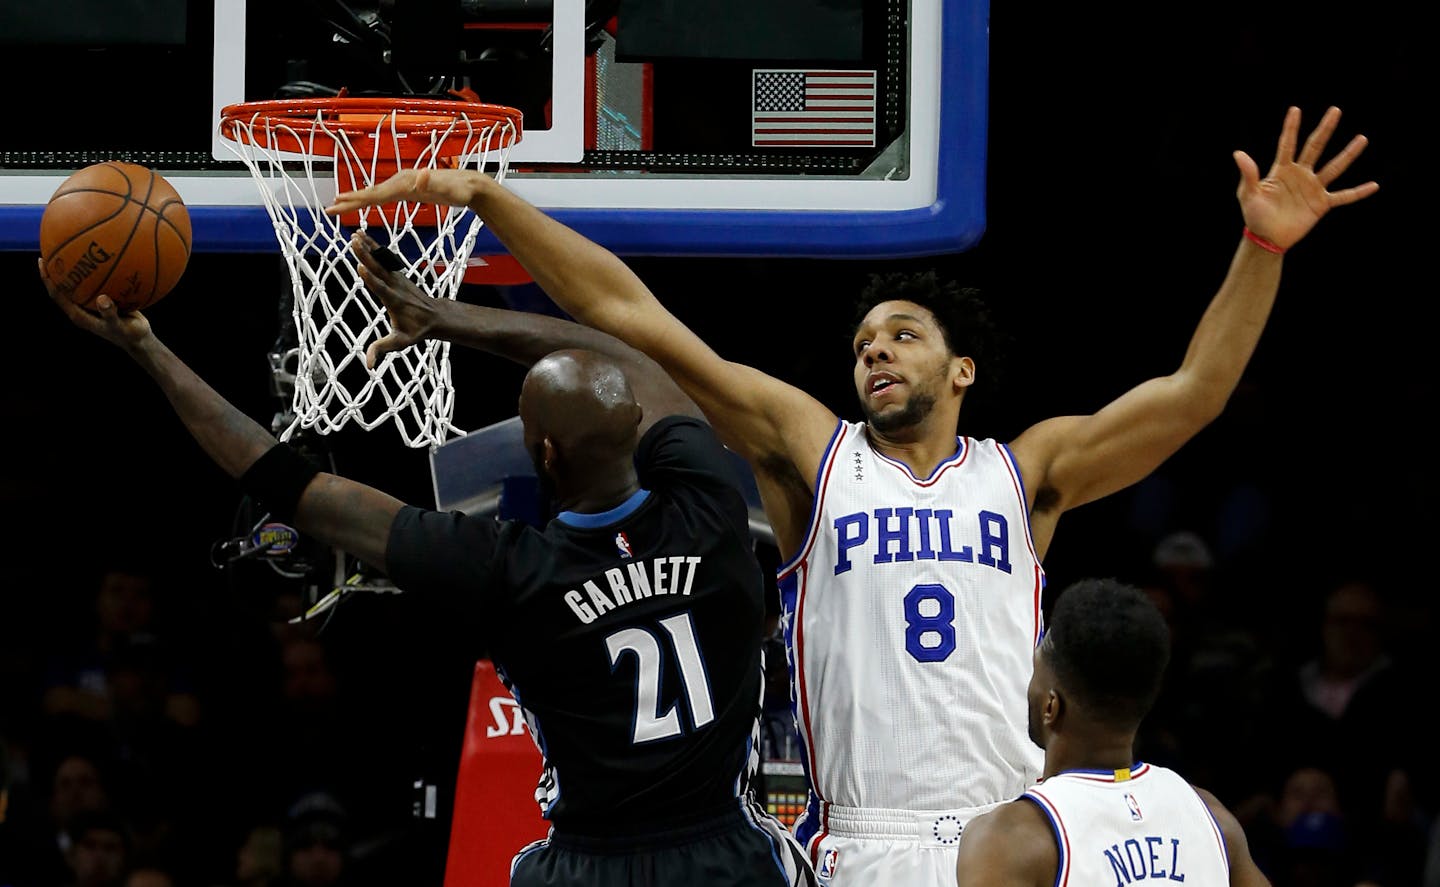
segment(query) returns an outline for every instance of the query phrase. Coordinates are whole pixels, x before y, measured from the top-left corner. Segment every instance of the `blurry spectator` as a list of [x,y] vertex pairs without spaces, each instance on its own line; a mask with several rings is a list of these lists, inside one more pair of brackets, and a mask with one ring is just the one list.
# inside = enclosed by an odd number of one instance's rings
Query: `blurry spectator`
[[1152,566],[1169,580],[1169,584],[1180,597],[1186,608],[1193,611],[1206,606],[1216,565],[1210,547],[1199,534],[1188,530],[1180,530],[1172,533],[1159,540],[1152,552]]
[[1418,697],[1416,676],[1389,652],[1386,641],[1386,610],[1383,596],[1376,582],[1362,577],[1334,580],[1323,598],[1315,646],[1277,685],[1269,690],[1259,735],[1269,741],[1268,758],[1275,767],[1298,759],[1317,762],[1333,775],[1340,805],[1345,809],[1349,835],[1362,850],[1363,873],[1382,884],[1416,884],[1420,880],[1429,815],[1415,795],[1416,779],[1427,785],[1431,764],[1412,726],[1407,701]]
[[1172,654],[1160,698],[1137,732],[1136,750],[1138,758],[1185,771],[1194,783],[1211,791],[1239,816],[1254,792],[1246,738],[1255,728],[1255,713],[1262,702],[1257,691],[1257,678],[1272,666],[1259,640],[1234,618],[1233,608],[1226,606],[1226,575],[1221,572],[1205,539],[1192,531],[1177,531],[1162,538],[1152,550],[1148,567],[1134,582],[1154,600],[1171,628]]
[[347,867],[351,839],[347,811],[334,797],[321,791],[303,796],[291,807],[283,828],[284,842],[284,871],[281,883],[288,887],[338,887],[348,882]]
[[1317,654],[1302,665],[1299,674],[1300,687],[1307,702],[1333,721],[1341,721],[1360,688],[1382,682],[1393,661],[1385,650],[1382,635],[1382,601],[1374,587],[1362,581],[1344,582],[1331,591],[1324,603],[1324,614],[1321,630],[1321,647]]
[[1328,858],[1331,867],[1353,873],[1354,867],[1346,855],[1349,849],[1343,812],[1333,777],[1326,769],[1303,764],[1285,776],[1277,790],[1262,794],[1263,802],[1251,803],[1242,819],[1255,860],[1278,887],[1294,882],[1313,883],[1305,874],[1315,862]]
[[131,870],[123,882],[123,887],[177,887],[174,877],[165,869],[153,866],[141,866]]
[[69,841],[64,857],[71,876],[65,883],[66,887],[122,887],[131,849],[128,830],[122,818],[108,809],[82,812],[72,820],[67,830]]
[[92,721],[108,721],[112,708],[106,661],[118,645],[152,635],[154,614],[153,579],[148,572],[117,567],[103,572],[94,598],[92,618],[85,633],[54,654],[48,664],[47,685],[42,699],[43,711],[50,716],[72,716]]
[[285,837],[281,827],[270,823],[260,823],[243,830],[229,866],[221,866],[218,873],[204,881],[214,887],[280,887],[285,864]]
[[5,744],[0,741],[0,887],[27,887],[33,880],[27,868],[29,853],[23,835],[18,834],[9,814],[10,792],[10,764]]
[[176,665],[154,637],[143,634],[115,644],[107,663],[107,679],[111,703],[108,735],[120,759],[119,788],[128,801],[126,808],[138,855],[146,860],[163,857],[176,839],[176,820],[182,810],[193,810],[212,801],[209,785],[193,776],[205,768],[208,749],[198,725],[198,705],[188,692],[177,692]]
[[29,822],[16,822],[17,842],[23,845],[25,860],[22,864],[28,878],[39,884],[56,885],[70,879],[71,870],[69,860],[75,826],[86,817],[108,811],[113,805],[105,767],[98,755],[84,749],[60,750],[57,757],[42,773],[46,788],[42,809],[32,811]]
[[75,820],[86,814],[104,810],[111,806],[111,797],[98,759],[76,751],[60,760],[54,771],[49,806],[51,819],[55,825],[57,838],[62,852],[68,847],[70,827]]
[[1436,818],[1430,830],[1423,875],[1422,887],[1440,887],[1440,818]]
[[176,749],[193,748],[193,740],[180,732],[198,725],[201,705],[186,668],[161,647],[157,623],[155,581],[149,569],[115,565],[102,573],[96,588],[91,615],[75,638],[63,639],[48,659],[41,705],[46,731],[53,734],[102,734],[116,746],[116,756],[137,771],[129,776],[148,787],[154,784],[156,766],[179,768],[184,762],[171,759]]
[[338,791],[344,796],[347,784],[358,779],[364,763],[356,759],[353,724],[356,714],[341,703],[341,680],[333,663],[331,649],[317,637],[291,635],[284,637],[280,651],[281,666],[279,708],[275,721],[261,726],[282,742],[281,746],[271,746],[269,762],[280,779],[277,788],[289,795],[304,791]]
[[282,832],[277,826],[261,825],[253,828],[249,831],[237,853],[235,877],[234,881],[235,887],[270,887],[278,883],[284,864],[284,849]]

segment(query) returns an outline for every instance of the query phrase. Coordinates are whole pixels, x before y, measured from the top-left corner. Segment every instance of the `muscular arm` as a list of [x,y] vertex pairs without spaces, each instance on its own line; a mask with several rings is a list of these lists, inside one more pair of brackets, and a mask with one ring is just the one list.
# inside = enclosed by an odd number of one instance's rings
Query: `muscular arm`
[[965,826],[958,848],[956,877],[957,887],[1053,887],[1059,862],[1053,832],[1037,806],[1029,801],[1017,800],[1005,804],[973,820]]
[[[239,411],[152,335],[130,350],[131,356],[155,379],[183,424],[210,458],[232,478],[239,478],[252,463],[277,443],[276,438],[254,420]],[[296,528],[383,571],[390,525],[404,503],[380,491],[333,474],[321,473],[309,483],[296,508],[293,522]]]
[[429,297],[403,276],[384,268],[372,255],[373,241],[359,234],[352,241],[367,289],[387,307],[394,331],[371,345],[366,356],[371,367],[385,354],[426,339],[440,339],[500,356],[528,368],[553,351],[565,349],[586,349],[606,355],[622,366],[644,414],[640,434],[664,416],[679,414],[700,417],[704,414],[656,362],[609,334],[563,319],[534,313],[473,305],[450,299]]
[[416,173],[405,171],[376,186],[340,195],[327,211],[333,213],[401,198],[469,206],[558,306],[582,323],[616,337],[654,359],[701,409],[724,443],[747,460],[753,468],[767,514],[782,549],[794,550],[802,539],[813,498],[812,486],[821,456],[838,419],[830,410],[802,391],[747,366],[726,361],[668,311],[617,256],[550,217],[487,176],[473,171],[440,170]]
[[[52,299],[76,325],[112,342],[123,350],[156,381],[186,429],[216,465],[236,480],[278,441],[270,432],[228,402],[154,335],[146,318],[139,311],[121,315],[106,295],[99,298],[96,313],[87,312],[51,290]],[[331,474],[321,473],[309,483],[297,505],[293,523],[296,528],[335,548],[343,550],[379,569],[385,570],[385,551],[391,523],[404,503],[377,490]]]
[[470,206],[556,303],[582,323],[618,337],[656,360],[702,409],[726,444],[753,463],[781,454],[800,466],[804,474],[811,476],[836,421],[833,414],[804,392],[751,368],[724,360],[666,309],[618,257],[538,210],[487,176],[476,175]]
[[[1012,444],[1032,498],[1032,525],[1038,549],[1044,554],[1061,512],[1118,491],[1144,478],[1218,416],[1237,386],[1273,307],[1280,281],[1281,256],[1242,237],[1221,286],[1204,313],[1176,372],[1144,382],[1092,415],[1063,417],[1042,422],[1023,432]],[[1327,189],[1365,147],[1365,137],[1356,136],[1318,171],[1314,168],[1339,121],[1339,109],[1330,108],[1295,156],[1300,112],[1292,107],[1287,113],[1272,166],[1263,181],[1253,160],[1242,151],[1233,155],[1241,176],[1237,194],[1246,228],[1282,251],[1298,243],[1331,208],[1364,199],[1379,189],[1375,182],[1335,191]]]
[[1031,525],[1042,553],[1060,513],[1128,487],[1147,476],[1222,412],[1256,347],[1278,291],[1281,258],[1243,239],[1233,258],[1227,276],[1198,324],[1179,367],[1172,374],[1142,382],[1092,415],[1060,417],[1032,425],[1012,445],[1035,499]]
[[1225,842],[1230,864],[1230,887],[1270,887],[1270,882],[1253,859],[1248,847],[1248,840],[1240,823],[1230,811],[1209,791],[1197,788],[1196,790],[1220,826]]

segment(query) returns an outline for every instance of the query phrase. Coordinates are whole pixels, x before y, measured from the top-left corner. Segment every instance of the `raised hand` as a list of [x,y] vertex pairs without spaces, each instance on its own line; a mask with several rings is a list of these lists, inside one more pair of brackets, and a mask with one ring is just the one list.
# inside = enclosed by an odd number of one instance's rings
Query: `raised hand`
[[44,259],[37,259],[37,265],[41,278],[50,297],[75,325],[103,338],[124,349],[129,348],[150,336],[152,332],[149,322],[139,311],[120,312],[115,302],[107,295],[103,294],[97,297],[94,310],[82,308],[65,295],[57,291],[46,272]]
[[1375,193],[1380,186],[1374,181],[1336,191],[1327,190],[1369,144],[1365,136],[1356,134],[1344,148],[1316,172],[1315,168],[1342,115],[1338,107],[1329,107],[1296,156],[1300,109],[1292,106],[1287,111],[1272,166],[1264,178],[1260,178],[1257,163],[1243,151],[1235,151],[1233,157],[1241,175],[1237,193],[1245,225],[1255,234],[1282,248],[1288,248],[1303,238],[1331,208],[1361,200]]
[[361,230],[351,236],[352,249],[359,261],[359,274],[368,291],[385,306],[392,328],[392,332],[370,344],[366,352],[367,367],[374,369],[381,357],[389,352],[401,350],[428,338],[433,328],[438,305],[436,299],[427,295],[401,274],[386,269],[374,256],[372,251],[378,244]]
[[400,200],[463,207],[470,203],[481,183],[478,179],[485,175],[472,170],[452,169],[423,169],[419,170],[401,170],[384,181],[368,187],[338,194],[332,204],[325,209],[325,213],[332,216],[370,206],[392,203]]

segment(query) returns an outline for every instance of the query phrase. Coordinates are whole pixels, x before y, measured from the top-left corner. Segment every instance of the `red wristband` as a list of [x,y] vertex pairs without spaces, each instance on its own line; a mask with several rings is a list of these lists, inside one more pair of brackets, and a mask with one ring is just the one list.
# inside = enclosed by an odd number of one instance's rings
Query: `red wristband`
[[1282,255],[1286,252],[1286,248],[1281,247],[1255,234],[1247,226],[1243,230],[1244,237],[1261,248],[1276,255]]

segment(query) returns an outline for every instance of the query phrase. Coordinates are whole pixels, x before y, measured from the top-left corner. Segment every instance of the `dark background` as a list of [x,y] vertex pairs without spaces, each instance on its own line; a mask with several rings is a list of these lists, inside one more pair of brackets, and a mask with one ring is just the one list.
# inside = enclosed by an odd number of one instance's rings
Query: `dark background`
[[[1434,623],[1428,552],[1434,540],[1435,478],[1424,461],[1435,394],[1431,355],[1433,190],[1420,132],[1430,113],[1419,86],[1433,75],[1423,57],[1430,31],[1401,4],[1365,3],[1340,20],[1313,9],[1269,3],[995,6],[992,16],[988,231],[966,254],[883,261],[627,257],[659,297],[723,354],[799,384],[846,417],[857,416],[848,370],[849,300],[869,272],[930,267],[984,289],[1015,340],[1002,392],[961,419],[966,434],[1009,439],[1042,417],[1093,411],[1138,382],[1174,369],[1241,236],[1232,149],[1245,149],[1266,169],[1287,104],[1302,108],[1302,137],[1331,103],[1345,112],[1327,157],[1359,131],[1372,145],[1335,187],[1379,180],[1378,195],[1335,212],[1287,256],[1278,305],[1229,410],[1145,483],[1066,516],[1046,561],[1052,591],[1080,575],[1136,573],[1158,539],[1176,528],[1198,531],[1232,570],[1236,619],[1270,626],[1270,640],[1299,648],[1325,580],[1354,566],[1381,576],[1395,595],[1412,641]],[[243,684],[247,676],[225,660],[226,643],[278,585],[264,570],[220,572],[210,562],[211,544],[234,534],[240,492],[187,436],[152,383],[116,349],[71,327],[43,296],[32,255],[0,253],[11,297],[7,452],[0,487],[10,542],[0,628],[10,676],[84,612],[99,568],[118,559],[146,562],[161,572],[166,620],[205,660],[218,693]],[[357,754],[378,763],[372,800],[377,818],[409,819],[410,775],[449,782],[470,678],[460,641],[412,617],[399,598],[370,598],[346,605],[326,628],[341,651],[358,710]],[[196,254],[179,288],[148,313],[161,337],[224,395],[265,424],[277,409],[264,356],[275,340],[283,272],[277,255]],[[339,471],[420,504],[431,504],[427,457],[385,429],[331,439]],[[455,354],[456,424],[469,429],[512,416],[522,369],[482,355]],[[23,729],[23,688],[10,684],[0,716]],[[473,288],[461,298],[501,304],[504,293]],[[444,846],[438,824],[425,839]]]

